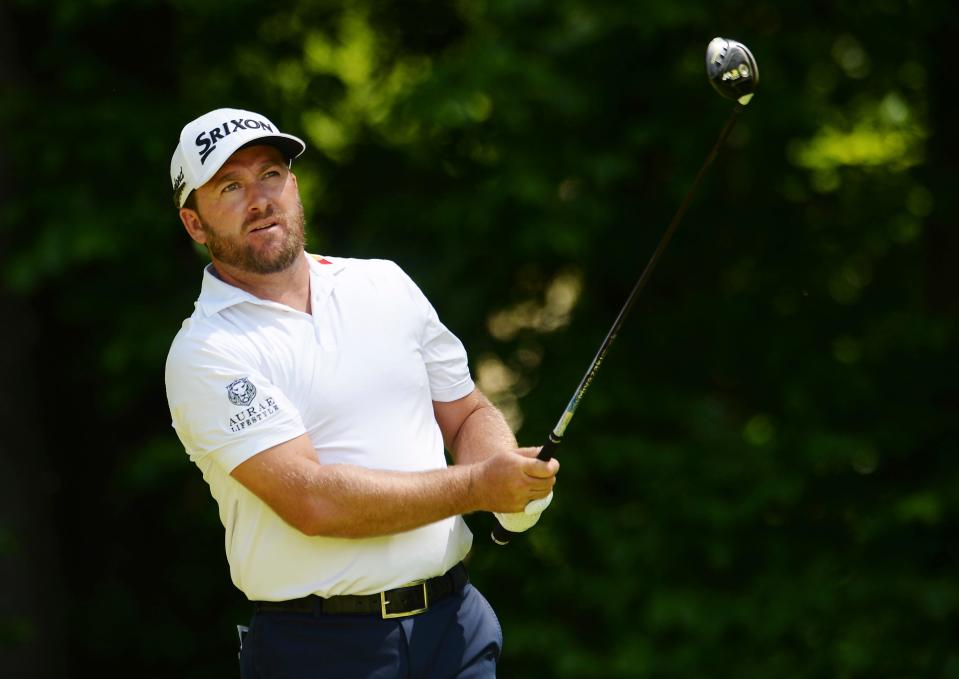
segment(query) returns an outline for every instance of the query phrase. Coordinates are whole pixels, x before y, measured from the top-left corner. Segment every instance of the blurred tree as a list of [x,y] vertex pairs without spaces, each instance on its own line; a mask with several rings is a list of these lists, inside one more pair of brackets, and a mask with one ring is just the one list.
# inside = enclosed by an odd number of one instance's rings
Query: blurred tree
[[[63,656],[47,649],[63,647],[63,629],[59,617],[48,615],[63,599],[57,524],[53,522],[52,499],[59,487],[59,475],[51,468],[46,448],[46,439],[40,427],[41,394],[46,390],[36,382],[32,367],[37,359],[32,350],[37,331],[37,317],[25,301],[0,292],[0,317],[6,319],[5,331],[0,336],[0,375],[4,376],[5,387],[0,390],[0,456],[3,460],[3,472],[0,476],[0,579],[9,584],[0,593],[0,661],[7,676],[59,676],[64,672]],[[0,64],[0,99],[8,100],[21,81],[16,54],[10,50],[10,26],[0,6]],[[6,147],[0,146],[0,204],[8,204],[16,198],[9,188],[17,167],[8,156]]]
[[913,197],[914,211],[930,214],[924,231],[926,250],[926,297],[931,308],[942,313],[955,314],[959,307],[959,266],[955,266],[959,260],[959,209],[955,196],[955,187],[959,185],[959,173],[954,159],[959,157],[959,135],[952,117],[957,109],[957,77],[946,60],[959,24],[956,8],[950,8],[947,14],[929,17],[929,58],[926,79],[937,86],[929,88],[929,109],[930,129],[929,160],[923,172],[926,191]]
[[[169,427],[161,377],[167,346],[196,296],[203,259],[181,232],[168,198],[166,168],[182,123],[223,104],[259,110],[307,139],[311,149],[296,163],[314,252],[393,258],[411,273],[470,350],[475,374],[532,445],[550,430],[728,113],[703,80],[703,49],[717,33],[746,41],[760,63],[761,89],[738,125],[571,427],[562,451],[562,488],[537,529],[504,551],[488,544],[489,516],[468,517],[477,537],[471,572],[496,605],[506,633],[502,676],[958,676],[957,496],[956,223],[949,40],[957,28],[956,8],[941,0],[818,3],[507,1],[448,2],[306,1],[273,6],[249,2],[11,0],[1,11],[16,89],[0,99],[5,168],[0,226],[4,310],[31,309],[37,331],[1,340],[38,396],[36,417],[61,483],[52,510],[61,560],[43,577],[66,580],[64,664],[154,677],[235,675],[233,626],[249,613],[229,581],[214,504]],[[43,523],[24,497],[13,493],[9,515]],[[38,646],[7,634],[6,648],[26,659]],[[35,466],[19,487],[38,489],[49,473]],[[5,409],[3,422],[27,423],[31,413]]]

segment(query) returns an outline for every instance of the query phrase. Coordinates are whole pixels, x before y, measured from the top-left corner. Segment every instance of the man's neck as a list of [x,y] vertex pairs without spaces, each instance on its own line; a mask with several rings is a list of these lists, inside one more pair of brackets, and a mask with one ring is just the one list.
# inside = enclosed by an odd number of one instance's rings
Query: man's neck
[[269,274],[261,274],[240,270],[214,258],[212,260],[215,273],[220,279],[257,297],[283,304],[303,313],[311,313],[309,263],[302,253],[286,270]]

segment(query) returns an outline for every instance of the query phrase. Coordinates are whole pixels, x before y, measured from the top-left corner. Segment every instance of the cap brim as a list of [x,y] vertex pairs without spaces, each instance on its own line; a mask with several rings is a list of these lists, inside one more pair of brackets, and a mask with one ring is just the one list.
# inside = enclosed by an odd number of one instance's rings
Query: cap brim
[[196,189],[210,181],[219,170],[228,160],[234,154],[241,149],[259,145],[271,145],[281,151],[290,163],[305,151],[305,142],[294,136],[281,133],[260,136],[243,143],[230,152],[220,163],[209,166],[199,179]]
[[298,138],[292,135],[278,134],[280,135],[268,135],[251,140],[238,147],[236,150],[258,145],[272,145],[282,152],[290,162],[305,151],[305,144]]

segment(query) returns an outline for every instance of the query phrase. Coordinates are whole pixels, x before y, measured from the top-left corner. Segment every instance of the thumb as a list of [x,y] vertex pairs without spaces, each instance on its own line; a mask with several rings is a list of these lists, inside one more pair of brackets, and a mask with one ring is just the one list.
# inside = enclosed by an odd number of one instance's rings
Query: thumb
[[557,475],[559,468],[559,462],[556,458],[552,458],[548,461],[533,459],[526,462],[524,470],[527,475],[538,478],[547,478]]

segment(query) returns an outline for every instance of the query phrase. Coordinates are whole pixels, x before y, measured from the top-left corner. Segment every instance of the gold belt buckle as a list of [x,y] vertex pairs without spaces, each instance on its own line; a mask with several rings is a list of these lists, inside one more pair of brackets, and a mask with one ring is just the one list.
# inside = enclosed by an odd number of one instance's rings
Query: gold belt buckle
[[415,615],[424,612],[428,609],[428,601],[427,584],[426,580],[418,580],[402,586],[398,589],[417,586],[418,585],[422,586],[423,596],[423,607],[416,609],[406,611],[390,613],[387,612],[387,606],[390,602],[386,598],[387,592],[380,592],[381,606],[381,615],[383,619],[388,619],[404,617]]

